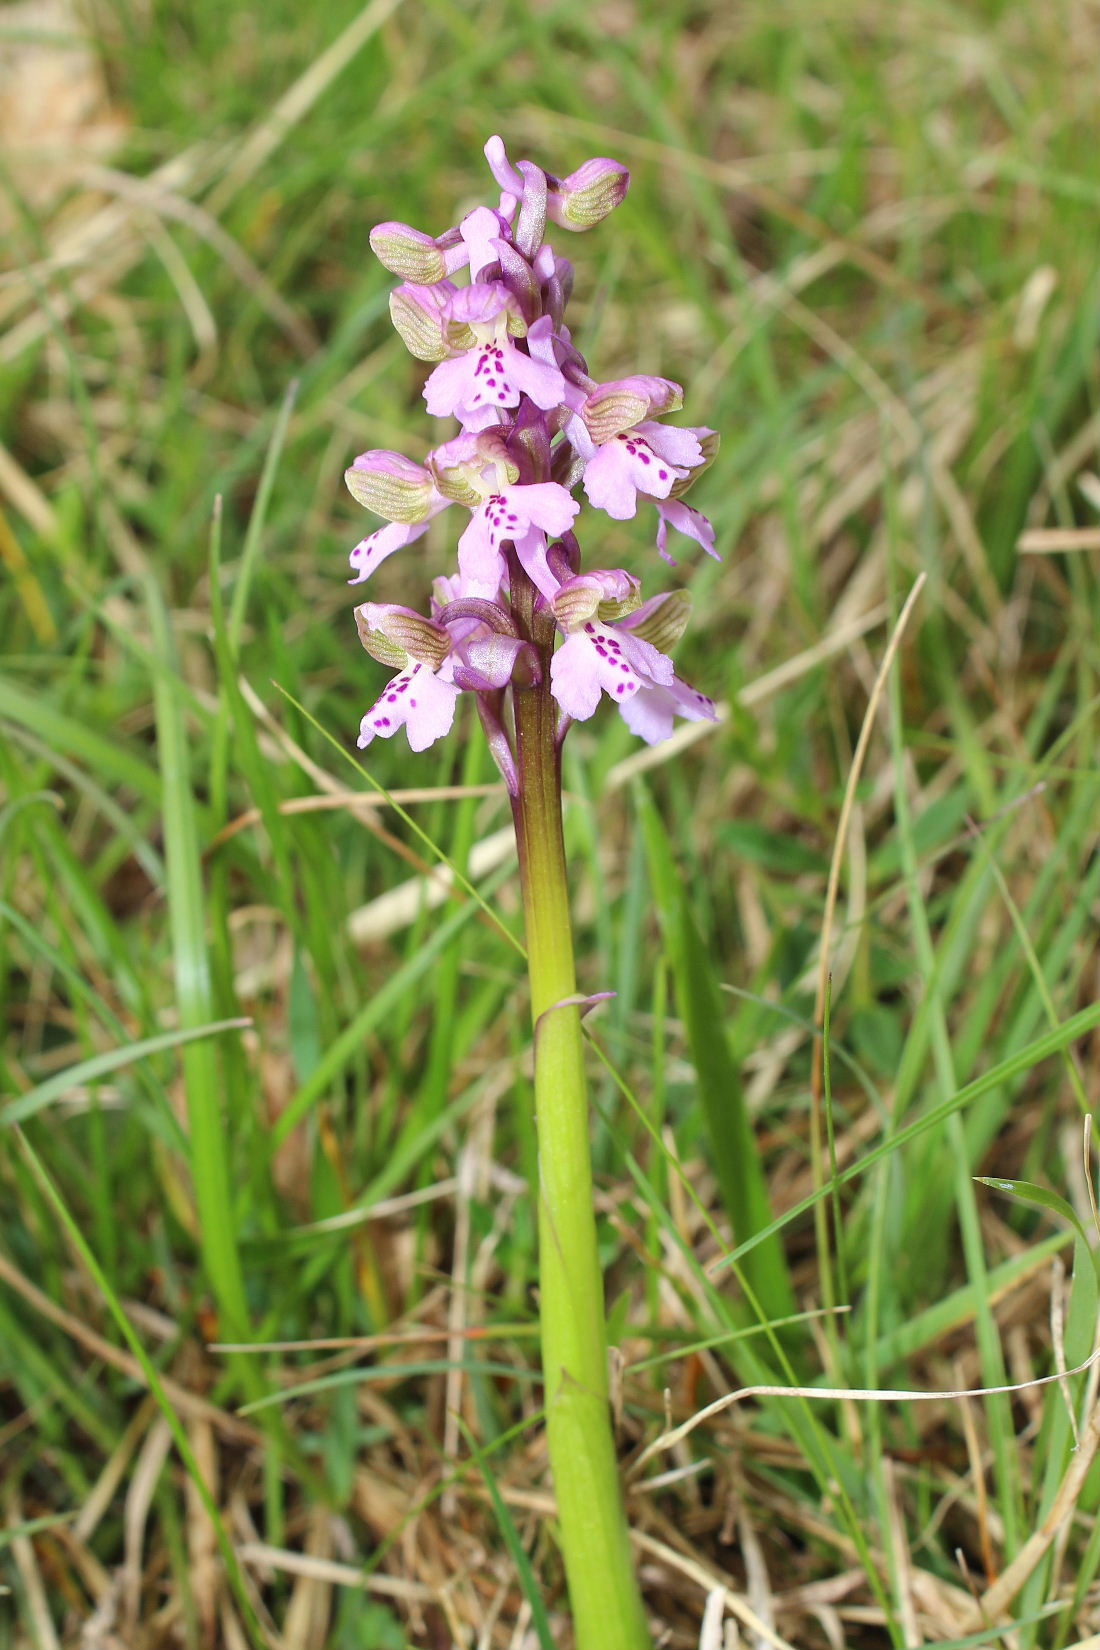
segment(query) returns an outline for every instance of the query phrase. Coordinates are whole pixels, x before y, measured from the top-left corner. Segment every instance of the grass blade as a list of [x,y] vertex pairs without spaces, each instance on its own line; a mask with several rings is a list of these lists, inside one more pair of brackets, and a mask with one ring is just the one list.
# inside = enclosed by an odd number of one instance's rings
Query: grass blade
[[713,1165],[744,1264],[744,1278],[766,1316],[774,1319],[790,1317],[797,1309],[781,1242],[771,1218],[771,1207],[751,1120],[745,1105],[739,1073],[732,1059],[724,1027],[726,1007],[679,880],[664,827],[649,797],[640,791],[640,809],[658,911],[695,1068],[697,1089],[706,1119]]

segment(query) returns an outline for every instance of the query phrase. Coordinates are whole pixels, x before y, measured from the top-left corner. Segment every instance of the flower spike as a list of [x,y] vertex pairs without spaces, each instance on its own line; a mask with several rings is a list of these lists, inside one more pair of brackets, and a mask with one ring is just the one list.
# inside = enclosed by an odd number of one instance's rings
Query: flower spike
[[683,388],[671,379],[640,373],[602,382],[590,374],[564,320],[574,269],[544,237],[549,224],[577,232],[598,224],[626,198],[630,173],[617,160],[595,156],[562,177],[528,159],[511,160],[501,136],[492,136],[484,153],[500,198],[473,207],[455,226],[434,237],[397,219],[374,226],[370,245],[385,267],[401,279],[389,302],[394,326],[414,357],[430,365],[422,393],[431,417],[457,420],[458,430],[418,463],[397,452],[375,448],[357,457],[345,476],[352,496],[384,521],[351,551],[352,585],[364,583],[394,553],[419,543],[433,519],[452,506],[467,514],[455,533],[458,573],[438,582],[430,620],[384,604],[362,603],[356,615],[367,649],[401,673],[364,722],[370,740],[405,724],[417,749],[436,739],[459,691],[477,695],[499,765],[515,776],[506,696],[543,684],[558,702],[564,723],[590,716],[605,692],[647,740],[671,728],[672,716],[705,717],[711,703],[678,681],[667,653],[688,620],[685,592],[643,601],[639,580],[621,570],[585,569],[576,528],[580,494],[615,521],[630,521],[644,502],[657,509],[657,549],[665,562],[670,529],[716,555],[713,525],[681,496],[713,459],[718,440],[710,430],[666,423],[683,406]]

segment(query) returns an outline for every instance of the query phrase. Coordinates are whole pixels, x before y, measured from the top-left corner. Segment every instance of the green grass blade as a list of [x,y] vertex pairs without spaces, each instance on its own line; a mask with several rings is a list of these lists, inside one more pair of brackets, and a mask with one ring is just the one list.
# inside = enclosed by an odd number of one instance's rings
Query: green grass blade
[[0,1127],[18,1124],[35,1115],[74,1089],[97,1081],[108,1074],[155,1054],[192,1044],[227,1031],[244,1029],[253,1023],[246,1016],[161,1034],[126,1046],[109,1050],[68,1067],[9,1102],[0,1111]]
[[[910,1141],[935,1128],[949,1116],[993,1090],[1032,1069],[1042,1060],[1059,1052],[1100,1025],[1100,1004],[1078,1012],[1056,1030],[1034,1039],[1025,1048],[1003,1061],[913,1122],[898,1130],[887,1141],[872,1149],[839,1172],[837,1184],[842,1186],[862,1176],[869,1168]],[[830,1185],[818,1192],[807,1196],[753,1237],[740,1243],[712,1267],[716,1272],[739,1260],[772,1234],[812,1209],[817,1199],[831,1191]]]
[[522,1590],[530,1608],[532,1621],[537,1635],[540,1650],[557,1650],[549,1618],[539,1585],[511,1514],[503,1497],[487,1456],[478,1446],[468,1426],[460,1417],[459,1425],[482,1476],[505,1544],[516,1568]]
[[[679,880],[665,830],[647,794],[639,791],[639,809],[649,857],[651,880],[695,1070],[697,1089],[706,1119],[712,1162],[744,1264],[745,1279],[767,1317],[789,1318],[797,1308],[779,1235],[762,1233],[771,1223],[771,1207],[751,1119],[745,1106],[739,1072],[733,1062],[724,1027],[725,1005]],[[758,1243],[747,1249],[744,1244],[755,1236]]]
[[230,646],[234,656],[239,652],[241,632],[275,480],[299,386],[296,379],[290,382],[274,422],[271,438],[265,456],[255,501],[250,515],[230,609],[227,629]]
[[[147,586],[147,601],[156,651],[164,666],[154,681],[157,744],[162,786],[168,907],[180,1020],[187,1029],[214,1019],[200,845],[183,706],[168,674],[176,656],[170,621],[160,590],[150,582]],[[238,1340],[248,1339],[249,1318],[244,1281],[237,1245],[228,1134],[223,1115],[224,1096],[216,1052],[208,1041],[199,1041],[185,1046],[183,1061],[192,1173],[204,1266],[224,1320],[223,1331]]]

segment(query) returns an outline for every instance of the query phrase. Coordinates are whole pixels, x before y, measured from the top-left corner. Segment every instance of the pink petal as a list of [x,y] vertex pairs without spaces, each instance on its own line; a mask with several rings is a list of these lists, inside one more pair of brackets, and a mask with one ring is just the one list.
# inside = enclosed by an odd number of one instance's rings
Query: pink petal
[[551,666],[551,688],[554,696],[565,711],[576,719],[585,719],[593,713],[601,690],[620,705],[646,686],[651,668],[667,680],[672,678],[672,663],[649,644],[614,629],[589,623],[572,635],[555,654]]
[[566,639],[554,654],[551,663],[551,689],[553,696],[564,712],[575,720],[586,720],[592,716],[599,702],[601,687],[598,670],[599,660],[582,631]]
[[549,600],[553,600],[559,589],[559,582],[549,567],[547,560],[548,543],[546,534],[538,529],[528,529],[522,536],[514,541],[520,563],[539,592]]
[[707,517],[680,500],[660,500],[656,498],[652,501],[656,504],[660,518],[656,542],[659,551],[666,561],[672,562],[673,558],[666,552],[667,532],[669,526],[699,543],[707,553],[717,560],[723,559],[715,549],[715,529]]
[[509,505],[530,523],[553,535],[558,535],[568,530],[579,511],[580,505],[563,486],[550,482],[508,488],[506,495]]
[[643,687],[633,698],[620,705],[620,712],[631,731],[651,745],[671,736],[675,714],[689,721],[718,719],[714,702],[675,676],[671,684]]
[[541,410],[549,410],[560,405],[565,397],[565,379],[558,368],[530,358],[513,347],[509,353],[508,367],[513,381]]
[[[505,568],[503,555],[499,549],[496,529],[490,517],[490,511],[495,501],[491,499],[475,511],[458,542],[458,560],[465,593],[490,599],[495,597],[504,576]],[[501,533],[500,540],[512,535]]]
[[471,277],[475,281],[484,268],[498,261],[498,254],[492,243],[501,236],[502,226],[497,213],[484,206],[476,208],[464,218],[460,226],[460,234],[465,245],[469,248]]
[[476,352],[470,351],[454,359],[446,360],[436,366],[425,382],[423,393],[428,412],[433,416],[440,417],[453,416],[456,409],[470,392],[471,382],[476,361]]
[[360,749],[366,748],[375,737],[390,738],[402,725],[406,726],[410,747],[415,751],[423,750],[447,733],[452,725],[459,690],[451,683],[442,681],[425,666],[417,665],[394,677],[371,710],[363,717],[357,742]]
[[352,585],[364,582],[389,555],[421,538],[427,530],[427,522],[415,524],[391,523],[371,534],[354,547],[350,554],[349,560],[357,576],[347,582]]
[[473,325],[484,325],[499,316],[514,303],[508,288],[501,282],[484,283],[475,281],[469,287],[458,289],[450,302],[449,309],[451,319]]
[[[613,520],[625,520],[634,517],[637,507],[637,483],[633,475],[629,457],[619,440],[612,440],[599,447],[586,466],[583,481],[584,491],[591,504],[605,511]],[[584,421],[574,420],[571,426],[571,438],[573,429]]]
[[[638,425],[633,433],[643,438],[656,455],[671,464],[688,470],[702,463],[704,455],[696,433],[693,429],[666,425],[651,421],[644,421]],[[657,489],[644,489],[655,493]]]
[[459,689],[452,683],[445,681],[422,666],[410,691],[406,727],[410,748],[418,753],[449,732],[453,724]]
[[494,179],[502,189],[506,190],[517,196],[522,196],[524,180],[522,176],[509,162],[503,140],[497,135],[493,135],[484,146],[484,152]]

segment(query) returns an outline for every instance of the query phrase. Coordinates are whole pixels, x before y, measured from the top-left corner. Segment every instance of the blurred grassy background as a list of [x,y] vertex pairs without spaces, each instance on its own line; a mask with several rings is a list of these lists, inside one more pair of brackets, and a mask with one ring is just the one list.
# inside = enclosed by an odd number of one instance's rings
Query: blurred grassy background
[[[620,1428],[625,1466],[673,1420],[769,1370],[723,1255],[745,1235],[722,1205],[731,1166],[707,1124],[745,1098],[777,1217],[822,1187],[814,1133],[828,1081],[830,1151],[850,1181],[781,1228],[798,1308],[852,1307],[789,1333],[787,1380],[938,1390],[1026,1381],[1088,1356],[1096,1308],[1080,1125],[1095,1054],[1097,473],[1093,4],[767,3],[396,0],[302,5],[28,0],[0,10],[0,555],[5,563],[0,752],[4,1017],[0,1251],[2,1641],[43,1647],[278,1646],[285,1650],[568,1643],[533,1383],[533,1162],[521,959],[473,901],[424,902],[423,873],[442,852],[519,934],[506,808],[476,731],[412,759],[403,742],[369,751],[371,776],[406,796],[407,816],[382,806],[345,756],[384,674],[357,645],[345,557],[367,527],[340,480],[356,451],[385,445],[419,457],[435,436],[366,237],[386,217],[438,232],[491,191],[480,148],[490,132],[559,174],[602,152],[633,168],[624,208],[566,249],[578,267],[571,326],[598,376],[659,372],[685,383],[685,420],[722,431],[721,457],[691,497],[715,519],[723,566],[686,552],[669,582],[691,582],[698,605],[678,663],[728,714],[645,756],[610,712],[571,733],[566,760],[583,985],[619,993],[592,1025],[618,1076],[592,1061],[612,1334],[626,1363]],[[649,1603],[671,1646],[717,1645],[722,1599],[750,1643],[868,1647],[1003,1641],[1058,1650],[1086,1634],[1099,1546],[1094,1433],[1073,1434],[1094,1389],[1081,1378],[975,1404],[738,1404],[640,1468],[630,1500]],[[423,547],[386,563],[371,596],[419,606],[454,537],[446,515]],[[581,537],[597,561],[664,579],[641,519]],[[925,574],[858,772],[852,759],[898,609]],[[212,1342],[362,1341],[238,1356]],[[975,1173],[1029,1183],[1022,1204],[972,1182]],[[832,973],[829,1060],[813,1035]]]

